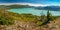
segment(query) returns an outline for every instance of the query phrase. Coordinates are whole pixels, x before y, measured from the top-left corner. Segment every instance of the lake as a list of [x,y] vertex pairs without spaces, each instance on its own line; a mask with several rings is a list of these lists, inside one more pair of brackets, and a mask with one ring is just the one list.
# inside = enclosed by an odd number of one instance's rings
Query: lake
[[[40,10],[32,8],[19,8],[15,9],[10,9],[7,11],[12,12],[22,14],[31,14],[35,15],[40,16],[42,13],[46,15],[47,14],[47,10]],[[50,11],[50,13],[54,16],[60,16],[60,11]]]

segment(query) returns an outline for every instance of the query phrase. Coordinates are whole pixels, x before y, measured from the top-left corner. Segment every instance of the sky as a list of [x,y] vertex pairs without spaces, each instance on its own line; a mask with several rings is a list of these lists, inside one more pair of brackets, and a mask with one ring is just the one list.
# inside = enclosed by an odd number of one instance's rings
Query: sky
[[0,4],[7,4],[11,3],[9,4],[13,3],[17,3],[20,4],[18,3],[22,4],[26,4],[38,6],[41,5],[41,6],[52,5],[60,6],[60,0],[0,0]]

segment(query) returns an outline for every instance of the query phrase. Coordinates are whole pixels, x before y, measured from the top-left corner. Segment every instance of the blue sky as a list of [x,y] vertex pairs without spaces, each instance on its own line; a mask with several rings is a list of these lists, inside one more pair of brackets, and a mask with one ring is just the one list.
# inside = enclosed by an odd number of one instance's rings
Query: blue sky
[[39,4],[43,4],[54,5],[60,5],[60,0],[0,0],[0,3],[28,3]]

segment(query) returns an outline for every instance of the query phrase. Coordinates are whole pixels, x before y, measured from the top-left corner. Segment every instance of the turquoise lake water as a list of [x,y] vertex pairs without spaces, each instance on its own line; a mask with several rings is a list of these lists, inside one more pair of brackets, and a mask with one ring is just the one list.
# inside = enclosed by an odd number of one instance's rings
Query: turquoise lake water
[[[47,14],[47,10],[40,10],[32,8],[20,8],[16,9],[11,9],[7,11],[12,12],[22,14],[31,14],[35,15],[40,16],[43,11],[43,14],[47,15],[45,14]],[[50,13],[54,16],[60,16],[60,11],[50,11]]]

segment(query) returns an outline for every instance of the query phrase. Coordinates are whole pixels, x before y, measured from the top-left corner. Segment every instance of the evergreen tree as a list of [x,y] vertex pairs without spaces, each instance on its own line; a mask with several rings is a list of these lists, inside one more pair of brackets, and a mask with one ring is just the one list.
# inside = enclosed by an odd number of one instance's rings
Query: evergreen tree
[[54,20],[54,18],[49,11],[48,9],[47,14],[47,20],[49,21]]
[[50,13],[48,9],[47,14],[47,19],[49,22],[51,14]]

